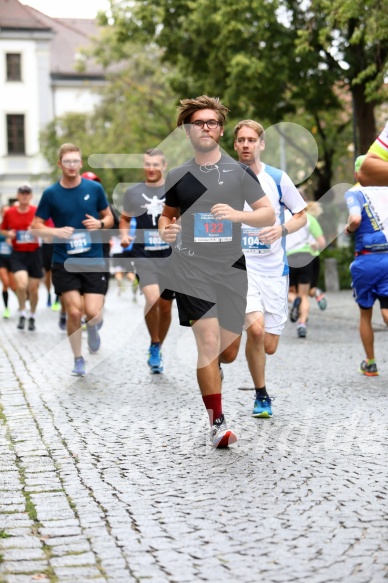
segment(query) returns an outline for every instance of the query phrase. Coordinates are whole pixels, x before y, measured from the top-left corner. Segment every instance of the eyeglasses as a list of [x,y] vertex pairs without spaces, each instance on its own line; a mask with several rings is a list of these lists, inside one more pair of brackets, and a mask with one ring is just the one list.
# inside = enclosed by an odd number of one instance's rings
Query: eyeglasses
[[62,160],[61,162],[63,166],[68,168],[72,167],[76,167],[80,166],[82,162],[81,159],[65,159],[67,160]]
[[216,129],[221,124],[216,120],[210,119],[212,120],[205,121],[201,120],[197,120],[191,123],[191,125],[195,127],[194,128],[198,130],[201,129],[201,131],[204,127],[206,125],[209,130],[212,129]]

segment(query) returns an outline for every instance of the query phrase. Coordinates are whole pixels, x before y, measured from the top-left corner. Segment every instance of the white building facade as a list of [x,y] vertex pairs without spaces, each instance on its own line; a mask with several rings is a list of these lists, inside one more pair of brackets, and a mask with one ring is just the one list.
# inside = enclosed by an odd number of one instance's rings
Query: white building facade
[[87,68],[87,72],[80,74],[75,67],[79,48],[88,44],[89,36],[97,31],[93,21],[87,20],[53,19],[15,0],[0,0],[0,200],[3,205],[15,196],[18,186],[26,180],[32,184],[35,196],[38,200],[42,191],[48,184],[50,169],[39,148],[39,134],[53,118],[69,112],[87,113],[93,110],[99,99],[96,89],[104,83],[103,71],[92,63]]

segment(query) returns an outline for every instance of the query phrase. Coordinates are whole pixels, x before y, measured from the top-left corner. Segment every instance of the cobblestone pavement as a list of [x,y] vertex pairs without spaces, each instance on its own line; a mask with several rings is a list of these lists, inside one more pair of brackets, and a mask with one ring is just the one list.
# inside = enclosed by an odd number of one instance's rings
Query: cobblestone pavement
[[364,378],[357,372],[363,353],[358,334],[358,313],[349,291],[328,295],[328,310],[321,312],[312,304],[307,339],[297,339],[295,326],[288,323],[277,354],[268,358],[267,389],[275,398],[273,419],[251,419],[253,392],[237,389],[251,386],[242,346],[237,362],[225,367],[224,408],[228,422],[240,435],[239,443],[224,451],[213,451],[207,443],[208,427],[195,378],[195,350],[190,332],[179,327],[174,306],[173,325],[164,347],[165,374],[150,376],[146,364],[148,339],[143,319],[143,298],[133,305],[129,290],[118,297],[113,283],[107,301],[100,354],[87,356],[87,377],[80,379],[71,378],[72,358],[65,334],[58,329],[58,315],[43,305],[39,307],[36,332],[17,331],[14,302],[12,319],[1,322],[0,465],[0,581],[10,583],[107,581],[117,583],[151,581],[156,583],[206,581],[284,583],[296,582],[317,583],[381,583],[388,578],[387,505],[388,334],[376,310],[376,354],[380,377]]

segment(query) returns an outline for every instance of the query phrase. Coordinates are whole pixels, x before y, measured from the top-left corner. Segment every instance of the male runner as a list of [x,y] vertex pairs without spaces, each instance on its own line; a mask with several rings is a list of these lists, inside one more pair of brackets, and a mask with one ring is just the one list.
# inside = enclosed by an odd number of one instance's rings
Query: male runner
[[[243,225],[242,240],[248,275],[248,294],[245,325],[247,330],[246,355],[248,365],[256,391],[252,417],[272,417],[271,399],[266,391],[265,376],[266,354],[274,354],[287,319],[288,305],[288,275],[289,271],[285,249],[285,236],[296,231],[306,224],[305,208],[306,204],[289,177],[286,173],[263,163],[260,158],[261,153],[265,148],[265,140],[264,129],[261,124],[253,120],[242,120],[234,128],[234,148],[238,155],[240,162],[247,164],[258,178],[275,211],[276,218],[275,225],[258,230]],[[289,209],[293,216],[285,223],[285,209]]]
[[[52,235],[54,249],[53,256],[52,277],[56,293],[62,296],[67,316],[67,332],[75,360],[72,375],[85,376],[85,363],[82,353],[82,336],[81,319],[85,310],[87,321],[88,344],[90,352],[97,352],[100,346],[100,339],[97,326],[100,321],[106,287],[105,274],[105,264],[102,251],[101,235],[97,232],[101,229],[110,229],[113,224],[113,219],[104,190],[99,183],[84,179],[80,175],[82,160],[80,149],[75,144],[67,143],[60,146],[58,164],[62,172],[61,180],[44,190],[32,227],[42,236]],[[43,222],[52,217],[55,227],[47,227]],[[82,305],[81,296],[84,300]]]
[[[12,248],[11,239],[5,236],[0,234],[0,280],[2,284],[2,295],[4,306],[3,318],[6,319],[10,318],[10,312],[8,304],[9,296],[8,290],[11,289],[16,295],[16,286],[11,269],[10,260],[12,252]],[[4,214],[10,208],[4,205],[1,209],[1,223]]]
[[[373,304],[378,300],[384,322],[388,325],[388,187],[363,187],[357,182],[354,187],[346,192],[345,197],[349,213],[348,221],[345,230],[347,234],[354,233],[355,241],[355,258],[350,267],[352,281],[353,295],[358,305],[360,314],[359,331],[366,357],[360,364],[360,372],[364,375],[370,377],[379,375],[375,359],[374,344],[374,333],[372,325]],[[355,160],[355,178],[359,180],[360,164],[360,157],[362,168],[365,158],[361,156]]]
[[[247,282],[244,257],[241,246],[241,222],[257,228],[272,224],[275,219],[274,212],[255,175],[248,167],[237,162],[221,152],[218,144],[223,133],[227,109],[218,99],[204,95],[194,99],[185,99],[180,102],[177,126],[183,126],[194,150],[194,158],[169,173],[166,180],[166,203],[159,221],[159,231],[166,242],[173,243],[182,229],[182,237],[171,259],[172,269],[172,284],[177,292],[177,302],[181,325],[192,327],[196,340],[198,352],[197,377],[204,404],[208,412],[211,427],[210,438],[213,447],[225,447],[238,440],[233,431],[227,428],[222,409],[220,363],[232,362],[236,358],[241,339],[246,304]],[[245,200],[253,210],[243,211]]]
[[18,205],[10,207],[5,213],[1,227],[3,235],[11,239],[13,248],[10,260],[10,268],[14,276],[19,307],[19,320],[16,328],[23,330],[27,319],[26,302],[28,296],[30,304],[30,311],[28,319],[28,330],[33,332],[36,328],[35,323],[35,314],[38,301],[38,293],[40,280],[43,276],[41,251],[38,240],[31,232],[31,227],[36,210],[35,206],[31,205],[32,193],[32,188],[30,184],[24,183],[18,189],[17,195]]
[[[123,248],[127,248],[133,240],[132,254],[140,288],[146,300],[144,311],[144,315],[150,338],[150,346],[148,356],[148,364],[152,373],[161,373],[163,369],[163,363],[161,347],[170,326],[173,294],[170,290],[165,290],[160,293],[160,280],[164,270],[165,262],[162,258],[166,258],[172,253],[169,245],[161,240],[158,230],[158,220],[163,208],[165,192],[164,185],[164,173],[166,169],[166,163],[163,151],[156,149],[148,149],[144,155],[144,167],[145,181],[138,184],[128,189],[125,194],[122,214],[120,220],[121,244]],[[136,234],[135,239],[130,233],[130,224],[131,218],[136,218]]]

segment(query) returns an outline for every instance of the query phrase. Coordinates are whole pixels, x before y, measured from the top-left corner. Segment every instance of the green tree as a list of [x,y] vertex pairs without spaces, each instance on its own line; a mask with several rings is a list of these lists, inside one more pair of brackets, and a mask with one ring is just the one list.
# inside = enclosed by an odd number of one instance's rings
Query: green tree
[[176,98],[168,82],[171,67],[161,63],[159,56],[161,50],[154,46],[143,47],[134,43],[116,44],[110,27],[104,27],[86,56],[95,55],[98,60],[107,67],[107,82],[104,88],[99,90],[101,97],[100,103],[91,114],[68,114],[56,119],[48,125],[41,134],[41,149],[53,169],[52,176],[53,180],[57,179],[58,173],[56,166],[58,147],[65,142],[73,142],[81,148],[84,162],[83,171],[93,171],[100,177],[110,198],[117,184],[139,181],[143,173],[139,170],[119,168],[111,169],[106,168],[100,169],[90,167],[87,162],[90,154],[139,154],[152,147],[156,147],[174,128],[175,106]]
[[[163,60],[177,69],[170,77],[171,88],[180,96],[206,93],[220,96],[230,106],[232,118],[253,117],[272,123],[305,118],[308,129],[314,129],[320,149],[320,162],[315,173],[315,190],[318,197],[330,189],[336,150],[347,148],[345,138],[352,121],[352,104],[346,98],[347,91],[352,91],[360,144],[364,152],[375,136],[374,109],[377,102],[385,99],[382,88],[386,62],[386,50],[388,35],[386,0],[369,0],[361,4],[360,0],[314,0],[302,3],[298,0],[279,0],[271,2],[260,0],[214,0],[210,6],[207,0],[159,0],[155,3],[148,0],[111,0],[111,18],[105,17],[104,24],[112,27],[118,45],[124,45],[135,39],[147,47],[155,43],[163,50]],[[377,33],[376,26],[380,19],[382,26]]]
[[286,2],[292,11],[298,32],[297,55],[319,54],[318,65],[334,74],[336,87],[350,90],[356,133],[356,154],[366,152],[376,135],[375,116],[375,106],[387,99],[387,91],[384,81],[388,72],[388,0],[312,0],[308,11],[302,11],[299,1],[293,0]]

